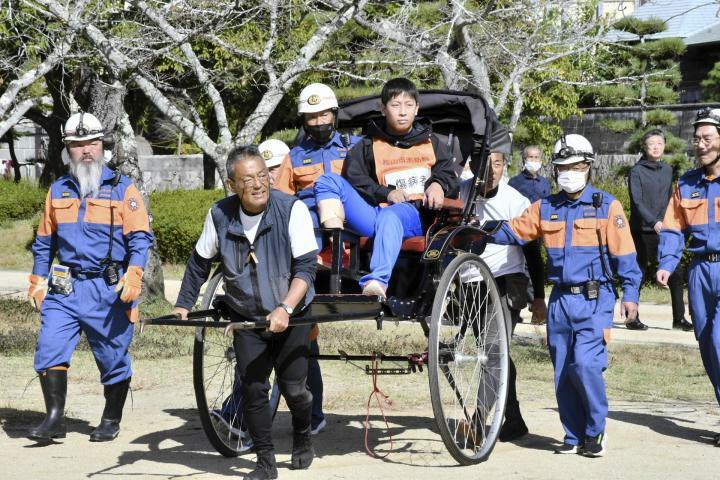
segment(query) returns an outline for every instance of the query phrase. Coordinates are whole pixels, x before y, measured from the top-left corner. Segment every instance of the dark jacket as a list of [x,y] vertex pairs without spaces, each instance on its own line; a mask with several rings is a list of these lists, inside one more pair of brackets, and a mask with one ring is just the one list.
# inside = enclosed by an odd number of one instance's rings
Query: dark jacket
[[[269,200],[252,246],[245,235],[240,217],[240,201],[236,194],[214,203],[211,212],[218,239],[218,254],[225,283],[226,298],[230,307],[241,315],[263,316],[275,309],[284,299],[293,278],[302,278],[309,286],[303,304],[308,305],[314,297],[314,282],[317,265],[317,250],[293,259],[288,227],[292,206],[299,199],[271,188]],[[208,277],[212,260],[205,260],[195,251],[188,264],[176,306],[187,308],[193,307],[201,285]],[[252,258],[251,251],[257,259],[257,264]]]
[[508,184],[517,190],[532,203],[545,198],[550,195],[551,191],[550,185],[547,179],[540,175],[534,177],[524,169],[523,171],[509,180]]
[[631,168],[628,179],[628,185],[631,205],[630,226],[632,231],[639,232],[654,232],[653,227],[657,221],[662,221],[672,192],[672,167],[661,161],[649,161],[644,156]]
[[459,181],[455,172],[453,156],[448,146],[432,133],[432,126],[429,120],[417,118],[410,132],[402,136],[395,136],[387,133],[385,123],[378,123],[371,121],[368,127],[368,134],[351,149],[345,161],[342,174],[348,181],[369,204],[376,205],[387,201],[387,196],[395,188],[379,184],[375,169],[375,160],[373,150],[373,138],[380,138],[399,148],[410,148],[429,139],[432,144],[436,159],[435,163],[431,169],[431,174],[424,185],[426,189],[431,183],[436,182],[442,186],[446,197],[456,198],[459,191]]

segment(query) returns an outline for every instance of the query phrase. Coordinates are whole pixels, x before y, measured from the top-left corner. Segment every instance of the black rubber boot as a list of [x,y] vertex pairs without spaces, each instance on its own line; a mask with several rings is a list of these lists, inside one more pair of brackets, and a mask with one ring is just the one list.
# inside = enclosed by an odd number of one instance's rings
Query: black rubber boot
[[308,425],[308,427],[299,431],[294,430],[293,435],[293,444],[291,460],[291,469],[303,470],[308,468],[312,463],[314,456],[314,451],[311,438],[311,429]]
[[258,452],[257,457],[257,461],[255,469],[244,476],[242,480],[261,480],[278,479],[278,472],[276,466],[275,456],[273,451],[267,452]]
[[105,385],[104,390],[104,394],[106,402],[100,424],[90,435],[90,441],[97,442],[112,441],[118,436],[120,429],[119,425],[122,418],[122,411],[126,400],[131,378],[125,380],[111,385]]
[[46,416],[42,423],[29,431],[28,438],[35,440],[48,441],[54,438],[65,438],[67,430],[65,422],[64,413],[67,389],[67,370],[48,370],[40,374],[40,382],[46,407]]
[[520,411],[518,402],[515,402],[506,406],[505,421],[502,426],[499,433],[499,440],[502,442],[512,441],[522,437],[528,433],[528,429],[523,419]]

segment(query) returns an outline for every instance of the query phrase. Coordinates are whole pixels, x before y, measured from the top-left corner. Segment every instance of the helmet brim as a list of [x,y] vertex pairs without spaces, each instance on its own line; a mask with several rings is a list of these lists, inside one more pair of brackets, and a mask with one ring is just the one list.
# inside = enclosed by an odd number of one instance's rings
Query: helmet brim
[[104,138],[104,133],[98,132],[99,133],[90,134],[82,136],[76,135],[68,135],[62,138],[65,143],[75,141],[83,141],[101,138]]
[[566,165],[585,162],[592,164],[594,159],[581,156],[572,156],[565,158],[559,158],[553,159],[551,163],[554,165]]

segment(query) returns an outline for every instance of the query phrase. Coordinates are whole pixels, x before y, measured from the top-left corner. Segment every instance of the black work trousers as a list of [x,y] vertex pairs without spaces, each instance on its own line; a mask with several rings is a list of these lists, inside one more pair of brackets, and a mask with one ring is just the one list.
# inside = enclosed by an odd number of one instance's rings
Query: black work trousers
[[[654,281],[655,270],[649,267],[658,265],[656,261],[659,242],[659,236],[654,232],[643,232],[633,231],[632,234],[635,244],[637,252],[637,261],[645,279],[646,275],[652,275],[651,281]],[[674,324],[684,318],[685,308],[683,297],[685,270],[682,264],[678,264],[677,268],[669,278],[668,283],[671,299],[673,319]]]
[[[507,308],[510,315],[511,326],[510,324],[508,334],[511,339],[515,327],[520,319],[520,313],[522,309],[518,307],[518,300],[513,297],[517,296],[518,292],[510,292],[508,287],[517,290],[516,286],[510,287],[510,282],[524,281],[526,286],[528,284],[527,277],[523,274],[513,274],[505,275],[495,278],[501,298]],[[516,388],[517,370],[510,354],[508,357],[508,388],[506,405],[511,407],[518,404],[517,392]],[[506,416],[509,411],[513,411],[513,409],[506,409]]]
[[291,412],[294,432],[310,431],[312,404],[312,395],[306,385],[308,366],[310,325],[290,327],[282,333],[274,333],[256,330],[244,330],[235,332],[234,346],[243,399],[243,415],[254,444],[254,449],[258,454],[274,451],[271,434],[272,422],[272,414],[269,407],[269,376],[273,367],[280,390]]

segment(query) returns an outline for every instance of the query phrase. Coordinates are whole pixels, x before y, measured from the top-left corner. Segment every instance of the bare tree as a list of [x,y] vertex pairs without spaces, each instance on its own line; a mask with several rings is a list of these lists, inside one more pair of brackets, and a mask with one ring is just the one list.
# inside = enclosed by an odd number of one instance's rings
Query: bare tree
[[[139,88],[153,105],[175,125],[177,129],[214,161],[221,177],[225,179],[225,159],[228,151],[235,145],[253,142],[284,96],[303,74],[314,70],[314,58],[335,33],[354,18],[365,6],[368,0],[345,0],[334,3],[322,1],[307,2],[304,13],[306,28],[313,32],[302,43],[288,44],[291,10],[298,6],[277,0],[224,2],[212,3],[188,0],[178,0],[171,3],[147,0],[131,0],[127,9],[110,13],[98,4],[72,8],[55,0],[23,0],[29,5],[33,5],[42,17],[50,17],[83,40],[111,71],[114,77],[123,79]],[[257,82],[252,86],[262,92],[259,100],[241,126],[231,124],[224,87],[237,72],[227,72],[216,59],[208,58],[208,50],[221,49],[225,54],[235,56],[244,70],[245,77]],[[120,36],[114,28],[122,21],[131,32]],[[182,79],[166,74],[168,64],[174,65],[174,72],[182,71]],[[214,139],[209,133],[207,115],[216,127],[217,135]],[[205,118],[197,112],[201,107],[206,109]],[[251,41],[254,34],[260,41]]]
[[[375,18],[368,14],[360,14],[356,20],[379,36],[373,47],[390,55],[408,55],[434,62],[440,71],[446,87],[475,91],[483,95],[498,113],[509,109],[510,127],[513,131],[520,117],[526,93],[539,86],[529,77],[535,72],[553,70],[559,60],[588,52],[600,42],[605,30],[605,21],[583,11],[583,3],[576,0],[520,0],[513,2],[487,2],[483,4],[466,0],[452,0],[448,6],[440,9],[441,18],[428,25],[419,14],[419,2],[408,0],[391,17]],[[555,69],[553,76],[562,81],[564,72]]]

